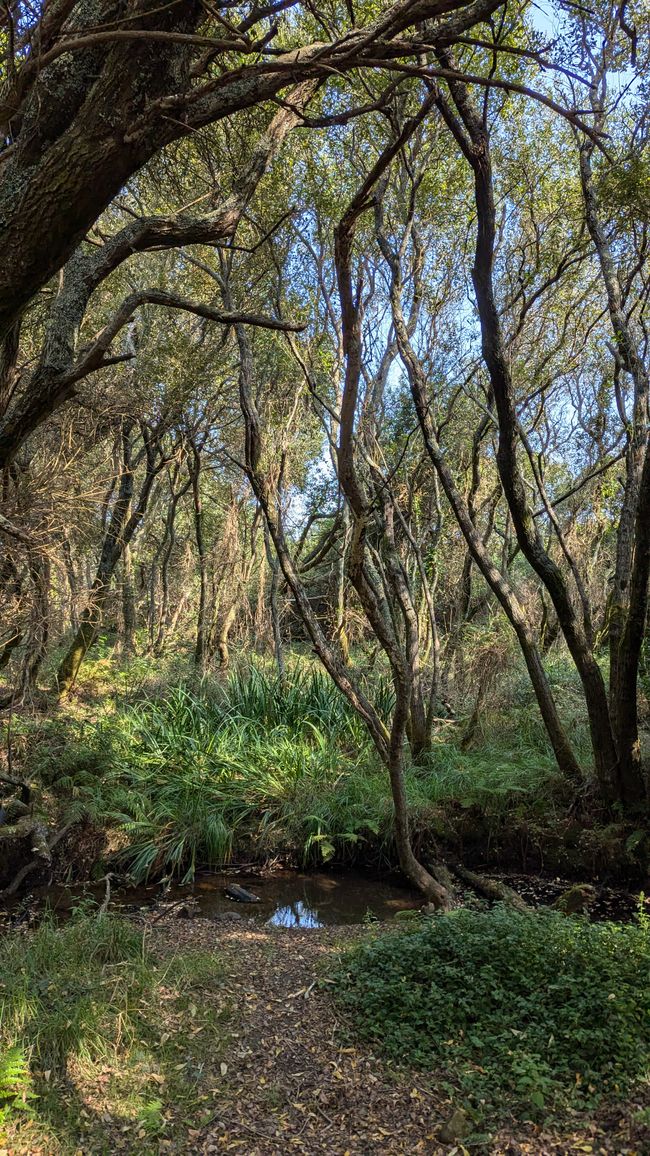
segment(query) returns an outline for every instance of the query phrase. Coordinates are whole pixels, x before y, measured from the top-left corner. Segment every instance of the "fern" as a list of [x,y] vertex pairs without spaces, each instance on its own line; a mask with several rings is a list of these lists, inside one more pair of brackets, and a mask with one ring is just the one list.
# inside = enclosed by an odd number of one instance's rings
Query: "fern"
[[0,1055],[0,1122],[4,1121],[14,1109],[24,1110],[29,1107],[29,1100],[36,1098],[31,1086],[31,1075],[28,1061],[22,1048],[18,1046],[12,1046]]

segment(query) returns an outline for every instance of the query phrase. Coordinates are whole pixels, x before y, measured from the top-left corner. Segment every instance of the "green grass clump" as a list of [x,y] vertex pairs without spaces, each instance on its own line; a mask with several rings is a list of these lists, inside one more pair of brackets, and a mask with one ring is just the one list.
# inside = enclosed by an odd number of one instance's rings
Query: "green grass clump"
[[134,1011],[151,982],[151,968],[143,954],[142,934],[126,922],[109,915],[87,915],[80,912],[68,925],[59,927],[47,916],[36,932],[26,937],[6,936],[0,947],[0,1004],[2,1008],[0,1039],[4,1048],[22,1047],[39,1068],[63,1071],[69,1057],[96,1058],[112,1048],[118,1029],[123,1041],[135,1035]]
[[258,853],[293,847],[307,855],[315,848],[326,859],[334,839],[353,841],[368,812],[365,808],[351,816],[342,798],[338,809],[342,825],[321,804],[352,778],[361,761],[368,760],[367,746],[354,756],[331,742],[310,718],[295,721],[293,727],[281,722],[271,727],[222,709],[213,701],[196,697],[184,688],[178,688],[164,701],[145,703],[131,709],[124,723],[114,771],[102,786],[111,793],[114,817],[128,837],[128,844],[119,857],[136,880],[167,871],[189,881],[198,865],[215,867],[229,860],[235,842],[256,846]]
[[[355,723],[344,711],[336,718],[331,691],[320,677],[283,684],[257,672],[247,682],[237,675],[221,697],[199,696],[184,685],[173,689],[166,698],[134,705],[119,719],[120,739],[113,746],[116,769],[102,783],[112,792],[113,816],[129,839],[119,858],[136,881],[167,872],[189,881],[198,866],[214,868],[228,861],[234,847],[250,847],[253,854],[293,851],[304,861],[352,860],[371,840],[374,854],[391,855],[393,810],[388,776],[363,730],[354,738]],[[547,811],[558,777],[552,758],[523,747],[511,753],[496,748],[466,753],[449,741],[437,741],[430,756],[407,771],[407,788],[414,830],[425,831],[447,807],[480,808],[486,816],[502,816],[520,796],[531,813],[538,798]],[[286,702],[282,700],[281,686],[286,685]]]
[[11,1151],[75,1152],[80,1149],[107,1154],[115,1151],[114,1134],[130,1134],[138,1152],[158,1152],[157,1136],[178,1137],[185,1124],[198,1120],[210,1097],[209,1087],[229,1039],[224,1022],[230,1011],[220,1001],[224,968],[211,952],[191,952],[157,961],[146,948],[142,932],[122,918],[83,907],[75,912],[70,922],[58,926],[47,916],[36,930],[23,935],[8,935],[0,944],[0,1123],[9,1135]]
[[446,1071],[483,1120],[503,1114],[502,1104],[524,1115],[593,1107],[605,1094],[622,1095],[633,1082],[650,1078],[650,929],[642,920],[638,925],[593,924],[549,911],[525,915],[500,906],[484,913],[462,909],[428,920],[416,927],[364,942],[342,955],[336,977],[338,1002],[350,1013],[355,1030],[398,1064]]
[[[288,677],[281,679],[256,665],[251,664],[232,674],[220,694],[231,725],[263,727],[267,729],[285,728],[293,734],[308,735],[311,729],[327,734],[331,740],[367,743],[367,732],[362,722],[327,674],[320,668],[302,668],[298,665],[290,669]],[[378,689],[385,713],[389,714],[391,692],[383,683]]]

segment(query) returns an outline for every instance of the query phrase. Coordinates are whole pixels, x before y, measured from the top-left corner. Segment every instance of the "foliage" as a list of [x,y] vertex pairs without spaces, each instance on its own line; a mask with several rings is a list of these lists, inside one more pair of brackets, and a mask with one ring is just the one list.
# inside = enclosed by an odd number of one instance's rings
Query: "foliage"
[[[117,859],[138,880],[166,873],[189,880],[198,866],[215,867],[227,861],[235,848],[258,855],[293,852],[304,862],[392,856],[392,804],[388,779],[361,725],[323,672],[295,662],[282,680],[257,665],[244,666],[223,683],[178,684],[110,711],[95,723],[68,722],[68,743],[61,723],[50,736],[64,769],[55,782],[59,795],[66,795],[66,819],[86,813],[97,822],[119,826],[123,843]],[[431,753],[407,769],[406,782],[414,832],[419,839],[453,830],[455,810],[481,809],[487,824],[500,822],[517,807],[530,818],[552,815],[562,804],[564,786],[526,698],[519,709],[514,699],[509,720],[502,715],[485,724],[485,738],[477,750],[461,750],[458,727],[448,723],[435,735]],[[54,760],[50,746],[37,746],[37,764],[47,769]],[[374,698],[387,700],[390,692],[378,674]]]
[[31,1091],[31,1084],[29,1066],[23,1049],[17,1045],[7,1048],[0,1056],[0,1126],[13,1111],[23,1110],[29,1106],[29,1102],[33,1095]]
[[136,1009],[151,980],[151,970],[143,955],[142,935],[132,926],[112,916],[92,915],[82,911],[67,926],[58,928],[52,918],[46,918],[36,933],[28,938],[12,937],[5,939],[0,950],[3,1007],[2,1024],[3,1043],[11,1047],[20,1040],[34,1062],[44,1069],[63,1071],[69,1056],[77,1055],[92,1059],[105,1054],[116,1044],[118,1031],[123,1042],[132,1042],[137,1036]]
[[[7,935],[0,947],[0,1110],[6,1124],[21,1128],[27,1120],[35,1130],[54,1127],[58,1136],[67,1129],[75,1136],[79,1127],[79,1105],[69,1091],[72,1086],[86,1085],[98,1095],[96,1084],[120,1109],[126,1132],[132,1126],[152,1136],[173,1128],[178,1110],[186,1114],[188,1104],[200,1097],[190,1074],[195,1066],[192,1043],[174,1039],[175,1024],[189,1016],[216,1063],[226,1038],[222,1014],[213,1014],[206,1004],[212,991],[221,989],[222,969],[214,955],[196,951],[160,963],[145,948],[142,931],[117,916],[100,913],[90,905],[80,905],[66,925],[58,925],[47,915],[34,933]],[[106,1130],[104,1122],[97,1121],[99,1134]],[[198,991],[202,992],[202,1010],[198,1010]],[[144,1140],[137,1151],[150,1151]],[[92,1151],[105,1151],[101,1144]]]
[[647,925],[592,924],[548,911],[527,915],[500,905],[485,913],[462,909],[421,922],[418,926],[363,942],[341,957],[336,977],[338,1003],[350,1013],[356,1032],[377,1044],[394,1063],[447,1070],[479,1114],[498,1116],[505,1101],[525,1115],[562,1109],[593,1107],[604,1094],[622,1095],[634,1080],[650,1078],[650,937]]
[[[358,762],[333,744],[338,732],[349,738],[352,721],[333,698],[330,688],[320,674],[285,685],[287,692],[252,668],[248,682],[236,674],[222,694],[197,696],[183,686],[172,689],[165,700],[145,702],[129,710],[123,720],[122,740],[113,777],[113,799],[122,805],[114,815],[130,840],[121,857],[136,880],[162,870],[191,878],[197,864],[215,866],[228,860],[236,836],[271,851],[292,838],[306,851],[319,844],[326,858],[330,832],[317,810],[316,785],[334,791],[346,774],[351,778]],[[333,832],[338,839],[355,836],[355,827]],[[329,734],[315,722],[330,726]]]
[[259,665],[248,664],[230,677],[223,693],[224,703],[230,722],[269,728],[285,727],[294,734],[308,734],[311,729],[327,734],[335,739],[346,738],[357,742],[366,738],[364,727],[358,717],[325,672],[318,668],[293,665],[288,678],[282,679],[272,676]]

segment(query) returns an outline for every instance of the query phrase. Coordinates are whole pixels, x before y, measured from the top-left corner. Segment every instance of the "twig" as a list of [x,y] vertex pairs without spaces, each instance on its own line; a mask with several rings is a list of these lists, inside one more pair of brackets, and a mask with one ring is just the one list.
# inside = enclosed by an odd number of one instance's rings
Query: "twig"
[[151,922],[153,924],[163,919],[178,907],[188,902],[188,897],[184,897],[175,901],[158,914]]

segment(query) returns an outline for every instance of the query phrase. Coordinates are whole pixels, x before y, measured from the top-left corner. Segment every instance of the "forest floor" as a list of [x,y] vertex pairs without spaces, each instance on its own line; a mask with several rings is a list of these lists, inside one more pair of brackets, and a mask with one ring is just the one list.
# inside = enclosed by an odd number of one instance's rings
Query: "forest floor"
[[154,985],[130,996],[133,1037],[124,1056],[92,1063],[71,1056],[61,1077],[43,1071],[32,1106],[12,1119],[4,1136],[0,1117],[0,1156],[205,1156],[229,1152],[250,1156],[405,1156],[536,1156],[584,1153],[631,1156],[650,1155],[647,1104],[632,1101],[557,1124],[512,1123],[496,1133],[476,1118],[471,1126],[448,1074],[392,1067],[355,1039],[335,1004],[327,981],[339,950],[359,938],[398,931],[400,922],[325,927],[302,930],[264,925],[244,917],[178,919],[151,913],[137,919],[158,979]]
[[[640,1105],[629,1104],[567,1129],[541,1128],[531,1123],[509,1128],[479,1142],[445,1133],[456,1108],[443,1076],[392,1070],[364,1046],[354,1046],[333,1004],[327,985],[328,959],[348,941],[373,932],[361,927],[331,927],[305,931],[257,926],[247,920],[218,931],[218,946],[233,1023],[222,1089],[215,1115],[188,1143],[187,1153],[207,1154],[231,1151],[253,1156],[284,1156],[293,1152],[311,1156],[391,1156],[420,1153],[430,1156],[483,1152],[493,1155],[593,1153],[649,1154],[649,1130],[635,1127],[631,1118]],[[197,946],[204,950],[215,942],[215,925],[200,919],[154,929],[152,947],[166,953]],[[383,932],[396,924],[380,926]]]

